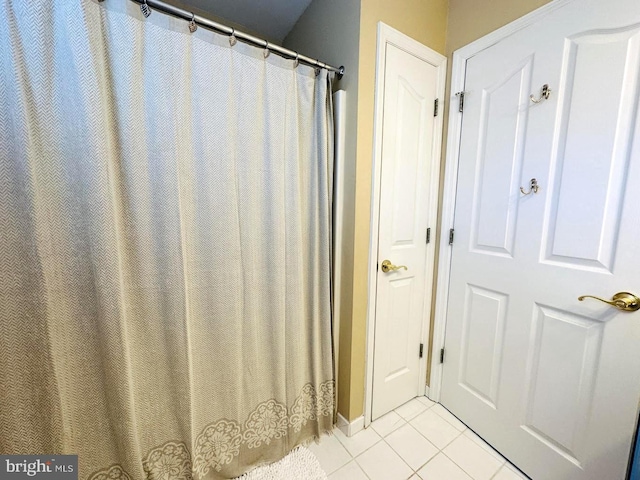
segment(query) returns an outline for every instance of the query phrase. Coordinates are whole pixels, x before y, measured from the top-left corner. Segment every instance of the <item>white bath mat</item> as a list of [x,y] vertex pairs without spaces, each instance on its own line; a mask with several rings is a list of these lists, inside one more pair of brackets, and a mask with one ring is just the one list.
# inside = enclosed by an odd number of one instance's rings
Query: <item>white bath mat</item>
[[327,476],[321,467],[319,462],[315,455],[306,447],[300,445],[281,460],[272,464],[259,467],[239,477],[234,480],[327,480]]

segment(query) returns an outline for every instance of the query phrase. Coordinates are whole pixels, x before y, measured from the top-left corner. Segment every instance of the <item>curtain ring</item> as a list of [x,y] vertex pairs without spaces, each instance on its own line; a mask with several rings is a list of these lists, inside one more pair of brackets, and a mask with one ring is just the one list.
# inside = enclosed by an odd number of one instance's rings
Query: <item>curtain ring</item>
[[141,5],[140,6],[141,11],[145,18],[149,17],[150,16],[152,11],[151,10],[149,6],[147,4],[147,0],[143,0]]
[[299,53],[296,52],[296,56],[295,57],[293,67],[294,65],[294,69],[298,67],[299,65]]
[[315,75],[316,77],[319,76],[321,69],[318,65],[319,63],[319,59],[316,59]]
[[270,42],[266,41],[265,49],[264,50],[263,55],[265,59],[269,57],[270,53],[269,47],[269,43]]
[[235,36],[235,28],[232,27],[232,31],[230,36],[229,38],[229,42],[231,47],[235,46],[237,42],[237,38]]
[[191,15],[191,19],[189,23],[189,29],[191,33],[194,33],[197,29],[198,28],[196,23],[195,20],[195,15],[192,11]]

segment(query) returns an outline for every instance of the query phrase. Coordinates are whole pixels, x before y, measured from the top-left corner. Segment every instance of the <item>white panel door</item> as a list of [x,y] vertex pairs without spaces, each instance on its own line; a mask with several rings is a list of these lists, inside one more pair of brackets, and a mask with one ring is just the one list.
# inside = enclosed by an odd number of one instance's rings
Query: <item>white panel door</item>
[[[455,241],[453,247],[441,402],[532,478],[544,480],[624,480],[640,403],[640,311],[624,312],[594,299],[577,300],[581,295],[595,295],[609,300],[617,292],[640,294],[640,122],[638,118],[640,83],[640,3],[636,0],[576,0],[468,60],[455,217]],[[539,96],[541,85],[549,84],[552,96],[538,103],[531,102],[529,95]],[[522,194],[534,177],[540,186],[538,193]]]
[[[434,103],[437,94],[438,74],[437,67],[388,43],[386,49],[382,158],[378,253],[372,418],[376,418],[424,392],[425,378],[420,379],[420,347],[427,289],[432,287],[425,279],[432,274],[427,269],[427,248],[433,258],[433,245],[427,245],[426,238],[429,221],[435,227],[435,218],[429,218],[431,197],[430,186],[432,176],[439,173],[433,169],[434,129]],[[385,272],[383,266],[385,260],[396,266],[407,267]]]

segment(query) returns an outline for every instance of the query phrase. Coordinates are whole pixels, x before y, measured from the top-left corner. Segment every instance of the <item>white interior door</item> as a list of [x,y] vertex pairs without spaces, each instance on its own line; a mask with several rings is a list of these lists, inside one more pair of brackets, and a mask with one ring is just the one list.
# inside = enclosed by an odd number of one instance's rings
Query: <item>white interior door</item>
[[[624,312],[594,299],[577,300],[581,295],[596,295],[609,300],[617,292],[640,294],[640,221],[636,210],[640,202],[640,125],[638,118],[640,58],[640,3],[636,0],[576,0],[468,60],[455,216],[455,240],[453,247],[441,402],[532,478],[544,480],[623,480],[626,473],[640,399],[640,311]],[[552,91],[549,98],[534,104],[529,95],[539,97],[541,85],[548,84]],[[538,193],[522,194],[520,185],[527,191],[532,177],[539,183]]]
[[[422,352],[425,320],[428,310],[425,300],[430,299],[434,250],[433,243],[427,244],[427,229],[436,227],[435,206],[437,198],[433,193],[433,180],[438,176],[437,161],[434,165],[434,144],[440,141],[434,115],[434,107],[440,85],[439,77],[443,65],[437,66],[388,43],[386,49],[383,113],[379,216],[377,290],[375,308],[375,326],[372,419],[377,418],[419,394],[424,394],[426,378],[420,378],[427,352]],[[386,262],[399,267],[387,269]]]

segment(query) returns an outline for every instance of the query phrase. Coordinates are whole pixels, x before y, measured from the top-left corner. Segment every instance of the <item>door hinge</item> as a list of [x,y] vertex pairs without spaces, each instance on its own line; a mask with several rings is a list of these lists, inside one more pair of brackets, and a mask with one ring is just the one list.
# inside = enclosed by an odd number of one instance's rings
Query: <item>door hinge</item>
[[439,100],[437,97],[434,101],[434,115],[432,116],[436,117],[438,116],[439,106]]
[[449,245],[452,245],[454,240],[454,229],[452,228],[450,229],[449,238]]
[[440,351],[440,363],[442,364],[444,362],[444,358],[445,350],[443,347]]
[[426,244],[429,244],[431,239],[431,228],[427,228],[426,235]]
[[422,358],[423,356],[423,350],[424,344],[422,343],[420,344],[419,353],[419,358]]
[[458,91],[455,95],[459,97],[459,112],[463,113],[464,105],[465,92],[463,91],[459,92]]

